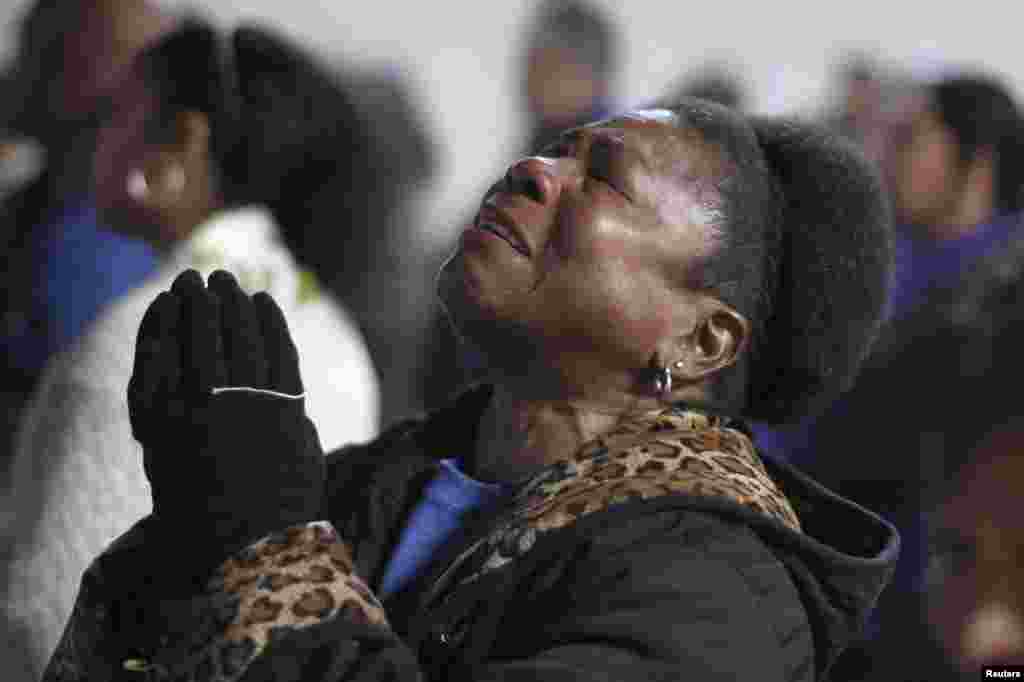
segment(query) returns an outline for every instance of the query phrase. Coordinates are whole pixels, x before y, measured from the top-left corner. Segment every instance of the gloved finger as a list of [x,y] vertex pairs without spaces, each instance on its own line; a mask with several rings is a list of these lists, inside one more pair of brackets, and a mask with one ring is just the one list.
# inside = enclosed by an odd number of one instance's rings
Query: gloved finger
[[141,322],[136,342],[133,372],[128,384],[128,401],[130,410],[134,413],[141,409],[148,409],[159,394],[176,391],[181,372],[179,343],[176,335],[181,312],[181,302],[173,293],[162,292],[147,309]]
[[232,273],[220,269],[209,277],[209,288],[220,302],[221,334],[226,364],[228,385],[264,388],[268,386],[268,363],[264,346],[263,334],[254,303],[250,297],[244,293]]
[[252,297],[262,327],[265,347],[268,360],[269,378],[269,389],[290,394],[299,394],[304,391],[300,375],[298,353],[290,334],[282,311],[270,295],[265,292],[259,292]]
[[227,374],[220,331],[219,306],[215,295],[207,290],[197,270],[190,269],[179,275],[170,290],[181,298],[183,307],[181,327],[178,336],[182,344],[182,386],[188,393],[208,394],[213,387],[226,385]]

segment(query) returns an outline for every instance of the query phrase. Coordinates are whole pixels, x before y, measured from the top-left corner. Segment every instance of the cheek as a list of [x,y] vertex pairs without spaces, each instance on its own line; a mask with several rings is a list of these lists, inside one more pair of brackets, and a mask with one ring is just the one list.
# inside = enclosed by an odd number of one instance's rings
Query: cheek
[[909,151],[904,170],[904,181],[911,199],[919,203],[925,203],[938,198],[947,191],[951,170],[951,157],[949,148],[937,139],[922,143]]
[[654,225],[645,227],[629,216],[626,207],[614,207],[604,211],[595,211],[582,206],[570,205],[562,209],[543,267],[543,275],[532,302],[544,311],[529,315],[554,337],[561,336],[569,343],[583,338],[600,347],[626,353],[632,362],[644,362],[657,344],[669,333],[676,317],[677,297],[671,291],[665,267],[668,250],[663,242],[669,236]]
[[640,354],[647,353],[669,332],[673,313],[672,301],[648,254],[644,254],[633,241],[626,238],[604,235],[588,239],[579,245],[577,258],[545,284],[541,295],[568,303],[568,309],[559,310],[563,317],[552,320],[556,324],[566,324],[598,340],[602,344]]
[[98,136],[93,158],[93,170],[98,200],[111,201],[128,198],[126,187],[127,178],[132,171],[141,168],[145,150],[141,134],[132,124],[126,122],[112,124],[102,130]]
[[632,272],[642,271],[650,258],[650,246],[644,243],[642,232],[634,222],[630,222],[628,211],[594,211],[584,207],[573,207],[560,212],[554,241],[554,255],[560,262],[553,265],[567,265],[597,269],[613,266]]

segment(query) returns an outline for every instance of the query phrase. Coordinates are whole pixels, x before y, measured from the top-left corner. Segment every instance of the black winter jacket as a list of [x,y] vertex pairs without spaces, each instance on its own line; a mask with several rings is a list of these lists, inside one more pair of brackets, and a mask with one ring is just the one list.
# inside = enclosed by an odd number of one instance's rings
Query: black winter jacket
[[187,598],[167,599],[134,586],[132,555],[146,544],[147,518],[119,539],[87,570],[72,618],[44,677],[45,682],[163,679],[316,681],[420,680],[529,681],[717,680],[822,681],[839,652],[856,636],[892,572],[898,548],[898,534],[886,521],[825,489],[785,464],[759,460],[741,426],[692,412],[601,442],[534,478],[507,509],[475,516],[414,583],[381,604],[372,594],[409,515],[442,458],[473,451],[476,425],[492,389],[475,388],[426,418],[397,424],[372,443],[348,447],[329,456],[327,522],[289,528],[226,560],[206,588]]

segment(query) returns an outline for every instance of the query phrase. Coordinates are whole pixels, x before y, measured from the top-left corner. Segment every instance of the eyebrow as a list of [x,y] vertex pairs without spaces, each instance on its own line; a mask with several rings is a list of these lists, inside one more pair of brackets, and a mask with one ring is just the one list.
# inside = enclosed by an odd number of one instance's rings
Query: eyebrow
[[[645,153],[639,146],[635,145],[630,149],[625,145],[627,130],[615,128],[589,128],[590,134],[594,140],[608,145],[613,153],[623,159],[634,159],[645,172],[650,173],[652,168]],[[571,133],[572,139],[578,139],[587,128],[583,128]]]

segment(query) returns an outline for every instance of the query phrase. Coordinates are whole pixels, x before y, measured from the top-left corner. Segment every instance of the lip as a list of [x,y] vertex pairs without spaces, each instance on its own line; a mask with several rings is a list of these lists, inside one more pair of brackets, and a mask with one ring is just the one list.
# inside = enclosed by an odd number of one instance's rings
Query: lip
[[529,242],[514,220],[499,206],[495,204],[492,197],[485,201],[473,225],[477,230],[482,222],[491,222],[500,227],[507,237],[511,239],[512,247],[523,255],[529,257],[532,252]]

